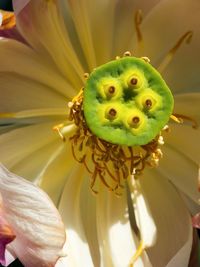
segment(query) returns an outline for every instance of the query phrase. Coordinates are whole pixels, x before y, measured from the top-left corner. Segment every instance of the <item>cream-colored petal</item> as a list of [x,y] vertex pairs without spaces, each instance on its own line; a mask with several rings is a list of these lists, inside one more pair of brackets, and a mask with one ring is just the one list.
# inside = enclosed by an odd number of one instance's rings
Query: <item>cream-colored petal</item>
[[63,19],[60,13],[59,7],[57,2],[53,1],[47,1],[39,0],[37,1],[30,1],[21,12],[17,15],[17,27],[21,34],[27,41],[42,57],[51,58],[57,66],[60,71],[69,82],[73,85],[78,91],[82,85],[83,77],[84,72],[79,62],[75,52],[72,46],[67,32],[64,26]]
[[175,95],[175,105],[174,112],[176,113],[185,115],[190,117],[195,120],[197,120],[198,123],[200,123],[200,108],[199,104],[200,100],[200,93],[199,92],[195,93],[179,94]]
[[[138,9],[142,11],[142,16],[145,17],[152,8],[153,10],[154,6],[161,0],[153,0],[149,1],[143,0],[134,0],[136,1],[128,0],[121,0],[115,2],[115,17],[113,31],[114,31],[113,36],[113,52],[112,57],[114,58],[117,56],[122,56],[124,52],[128,50],[132,52],[134,54],[132,55],[137,55],[138,51],[137,50],[137,42],[135,24],[135,16],[137,11],[138,13]],[[143,53],[142,56],[144,56]]]
[[[139,241],[133,232],[130,224],[128,212],[127,199],[125,190],[121,193],[123,193],[121,197],[117,197],[114,193],[108,192],[107,188],[102,188],[97,196],[97,224],[98,236],[101,254],[102,260],[102,266],[110,267],[114,266],[121,267],[128,266],[132,258],[136,251]],[[150,262],[144,253],[140,256],[134,265],[137,267],[142,266],[151,266]]]
[[[145,170],[144,175],[140,179],[141,186],[145,194],[146,200],[150,206],[157,230],[157,239],[155,245],[147,249],[148,255],[153,266],[160,267],[166,266],[170,261],[179,251],[182,247],[186,245],[189,240],[191,240],[192,231],[190,214],[188,212],[183,200],[180,196],[177,191],[167,179],[166,179],[155,170]],[[190,242],[190,245],[185,253],[186,253],[185,261],[183,266],[187,266],[191,249],[192,244]]]
[[[151,61],[158,66],[162,59],[175,44],[184,33],[188,31],[194,31],[194,35],[191,44],[187,45],[184,43],[175,56],[172,63],[168,67],[164,75],[165,78],[173,91],[192,91],[198,89],[199,79],[199,75],[196,75],[196,71],[200,68],[199,58],[195,56],[195,51],[197,51],[200,43],[199,22],[200,2],[195,0],[185,0],[184,2],[177,0],[165,0],[159,2],[153,10],[148,14],[143,23],[142,31],[144,35],[145,45],[145,55],[154,61]],[[164,29],[165,34],[162,33]]]
[[62,196],[60,201],[59,210],[65,224],[67,232],[67,255],[68,259],[71,263],[71,266],[93,267],[93,264],[89,248],[85,234],[82,221],[83,219],[81,215],[80,204],[80,191],[82,183],[83,175],[83,167],[77,168],[77,167],[72,170],[68,176],[67,181],[64,188]]
[[162,160],[160,162],[159,167],[159,171],[166,177],[171,180],[171,182],[175,185],[188,196],[194,201],[197,203],[200,196],[200,194],[198,191],[198,175],[199,166],[196,164],[191,160],[184,154],[180,152],[179,153],[178,146],[176,149],[172,147],[165,145],[162,149],[164,155]]
[[71,13],[72,18],[81,44],[90,70],[92,70],[95,66],[96,68],[96,59],[94,50],[94,46],[92,38],[91,27],[92,21],[90,17],[89,16],[88,12],[90,9],[90,2],[87,3],[87,2],[83,0],[77,1],[72,1],[70,0],[68,1]]
[[0,168],[0,192],[2,196],[4,213],[8,221],[16,235],[16,239],[8,246],[13,249],[16,255],[24,265],[28,267],[43,266],[54,266],[55,263],[60,256],[65,240],[65,232],[63,223],[57,210],[47,195],[40,189],[26,180],[10,172],[1,165]]
[[193,241],[192,229],[191,227],[188,240],[185,244],[178,252],[168,263],[166,266],[167,267],[175,267],[173,266],[180,267],[188,267],[188,260],[190,257],[190,253]]
[[60,139],[60,144],[56,146],[54,153],[53,152],[51,156],[46,156],[48,160],[41,171],[38,175],[36,179],[37,184],[46,192],[47,192],[56,205],[58,204],[62,195],[67,178],[74,167],[74,166],[78,164],[75,160],[72,155],[71,146],[71,144],[63,143],[63,145],[61,140]]
[[[170,126],[171,131],[169,134],[165,135],[165,142],[169,144],[176,149],[177,149],[182,153],[186,155],[189,159],[193,161],[198,165],[200,162],[200,154],[197,148],[199,141],[200,133],[200,129],[195,129],[191,127],[191,125],[190,125],[175,124]],[[187,141],[190,140],[189,142]]]
[[[6,77],[8,81],[8,85],[5,89],[5,86],[0,90],[12,90],[17,92],[16,86],[20,87],[17,85],[17,81],[22,82],[21,86],[26,86],[22,89],[25,94],[23,98],[27,97],[26,91],[29,91],[30,89],[25,87],[31,85],[27,85],[27,82],[34,85],[36,90],[35,97],[38,96],[39,98],[39,93],[47,96],[47,101],[49,97],[48,90],[51,97],[53,93],[56,98],[61,101],[64,97],[69,98],[73,97],[76,91],[68,82],[66,78],[63,77],[59,71],[50,60],[51,59],[46,59],[27,46],[17,41],[3,38],[0,38],[0,61],[2,62],[0,66],[0,74],[3,80],[3,84],[6,84],[6,83]],[[12,87],[8,80],[13,78],[16,80],[12,81]],[[51,98],[52,106],[54,101]],[[9,85],[12,88],[8,88]]]
[[83,179],[81,188],[80,193],[80,205],[82,220],[82,222],[84,229],[85,234],[90,251],[94,266],[99,266],[103,263],[101,263],[99,247],[99,244],[97,232],[97,223],[98,219],[96,215],[96,198],[95,194],[92,193],[90,186],[91,178],[87,171],[86,170],[83,174]]
[[8,133],[2,134],[0,137],[0,146],[1,148],[0,159],[7,167],[11,168],[19,162],[26,158],[28,156],[35,151],[39,150],[42,147],[49,144],[54,141],[59,139],[58,135],[52,130],[54,123],[46,123],[43,124],[28,126],[14,130]]

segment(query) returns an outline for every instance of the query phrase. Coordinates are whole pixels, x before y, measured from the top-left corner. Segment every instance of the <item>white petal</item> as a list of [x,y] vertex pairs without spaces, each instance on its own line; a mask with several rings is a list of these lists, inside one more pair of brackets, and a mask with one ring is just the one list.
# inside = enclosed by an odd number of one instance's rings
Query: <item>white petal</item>
[[[140,177],[141,186],[145,194],[146,199],[151,209],[152,214],[157,230],[157,239],[155,245],[146,250],[153,266],[160,267],[166,266],[175,255],[179,256],[178,252],[186,245],[187,249],[186,256],[182,262],[184,265],[182,266],[187,266],[192,245],[190,241],[192,240],[192,231],[191,218],[183,200],[180,196],[177,191],[167,179],[166,179],[155,170],[145,170],[144,177]],[[188,241],[190,245],[187,246]]]
[[190,254],[193,240],[192,229],[190,229],[191,233],[190,233],[188,241],[185,244],[178,252],[169,262],[166,266],[167,267],[188,267],[188,259],[190,258]]
[[146,248],[151,246],[154,245],[156,238],[156,227],[151,214],[150,210],[148,206],[147,200],[145,200],[145,196],[143,191],[142,193],[142,189],[140,183],[132,177],[131,176],[132,180],[130,185],[131,187],[131,192],[134,209],[136,217],[137,224],[141,234],[141,238]]
[[[118,198],[114,193],[108,192],[107,188],[101,188],[101,190],[97,196],[97,224],[99,244],[101,249],[102,265],[100,266],[112,266],[121,267],[128,266],[137,249],[139,245],[139,241],[133,232],[130,223],[128,212],[126,193],[124,189],[122,196]],[[139,257],[134,266],[138,267],[141,266],[151,266],[151,265],[144,252],[141,257]]]
[[[165,136],[166,144],[167,142],[170,146],[179,151],[189,158],[189,159],[193,161],[198,165],[200,162],[200,154],[198,150],[196,148],[198,144],[199,140],[200,133],[200,129],[194,129],[190,126],[186,125],[174,124],[171,128],[171,132]],[[190,142],[188,142],[188,139],[190,139]]]
[[183,191],[187,196],[197,203],[200,196],[200,195],[198,191],[198,186],[199,166],[192,161],[185,155],[179,152],[178,148],[174,149],[169,146],[165,145],[162,149],[164,156],[162,160],[160,162],[159,169],[164,176],[171,180],[173,184],[177,186],[179,190]]
[[11,226],[16,235],[16,239],[10,245],[21,262],[27,267],[44,266],[48,267],[53,266],[59,257],[65,240],[65,230],[59,214],[49,198],[43,191],[24,179],[13,174],[0,165],[0,192],[2,195],[4,211],[5,211],[6,218]]
[[70,262],[69,266],[78,267],[80,266],[85,267],[93,267],[93,262],[91,257],[89,248],[85,234],[82,221],[83,219],[81,215],[80,204],[80,190],[82,182],[83,177],[82,176],[83,172],[83,168],[74,168],[68,176],[66,184],[60,201],[59,210],[61,214],[67,229],[67,257],[62,261]]

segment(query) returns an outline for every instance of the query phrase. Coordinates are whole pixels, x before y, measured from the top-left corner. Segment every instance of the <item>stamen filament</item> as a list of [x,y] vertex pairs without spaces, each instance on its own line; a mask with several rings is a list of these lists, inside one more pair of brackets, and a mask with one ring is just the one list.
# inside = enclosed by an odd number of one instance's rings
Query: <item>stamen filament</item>
[[171,115],[180,121],[181,123],[185,121],[184,120],[188,121],[192,123],[192,127],[195,129],[197,129],[199,126],[196,120],[188,116],[180,114],[174,113],[176,114]]
[[64,135],[62,134],[61,130],[64,126],[63,122],[62,124],[59,124],[53,127],[53,130],[57,132],[63,141],[64,143],[66,140],[66,139]]
[[139,245],[135,253],[131,259],[130,262],[129,267],[134,267],[134,264],[141,255],[143,252],[145,248],[143,240],[141,240]]
[[142,16],[142,12],[141,10],[137,10],[135,14],[134,21],[134,22],[136,33],[137,38],[138,54],[142,54],[144,47],[144,45],[142,33],[140,28],[142,21],[143,17]]
[[183,34],[177,42],[169,51],[165,56],[157,69],[161,74],[167,67],[172,60],[175,54],[183,43],[185,42],[185,43],[189,44],[192,38],[193,34],[193,32],[192,31],[188,31],[184,34]]

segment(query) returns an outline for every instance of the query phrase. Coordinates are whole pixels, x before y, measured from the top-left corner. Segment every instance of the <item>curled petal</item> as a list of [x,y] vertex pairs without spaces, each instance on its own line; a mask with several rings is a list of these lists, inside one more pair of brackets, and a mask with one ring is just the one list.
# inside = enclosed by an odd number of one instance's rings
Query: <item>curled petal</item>
[[15,239],[15,235],[11,227],[5,218],[5,216],[3,212],[1,205],[0,207],[0,263],[4,265],[5,265],[5,253],[6,245],[13,241]]
[[65,241],[65,230],[60,216],[57,210],[47,195],[40,189],[28,181],[11,173],[4,167],[0,164],[0,192],[2,196],[4,212],[6,218],[16,235],[16,238],[9,246],[23,264],[27,267],[43,266],[44,267],[53,267],[58,259],[63,254],[61,250]]

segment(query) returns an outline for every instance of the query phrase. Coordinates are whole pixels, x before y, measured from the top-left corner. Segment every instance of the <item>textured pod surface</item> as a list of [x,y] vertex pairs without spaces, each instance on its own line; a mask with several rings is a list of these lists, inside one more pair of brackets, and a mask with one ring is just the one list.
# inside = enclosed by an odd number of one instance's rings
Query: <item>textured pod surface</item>
[[150,64],[139,58],[131,57],[124,57],[110,62],[95,69],[91,74],[86,83],[84,90],[83,106],[86,123],[93,134],[104,140],[114,144],[133,146],[134,145],[143,145],[149,143],[160,131],[168,121],[173,109],[173,97],[170,90],[160,75]]

